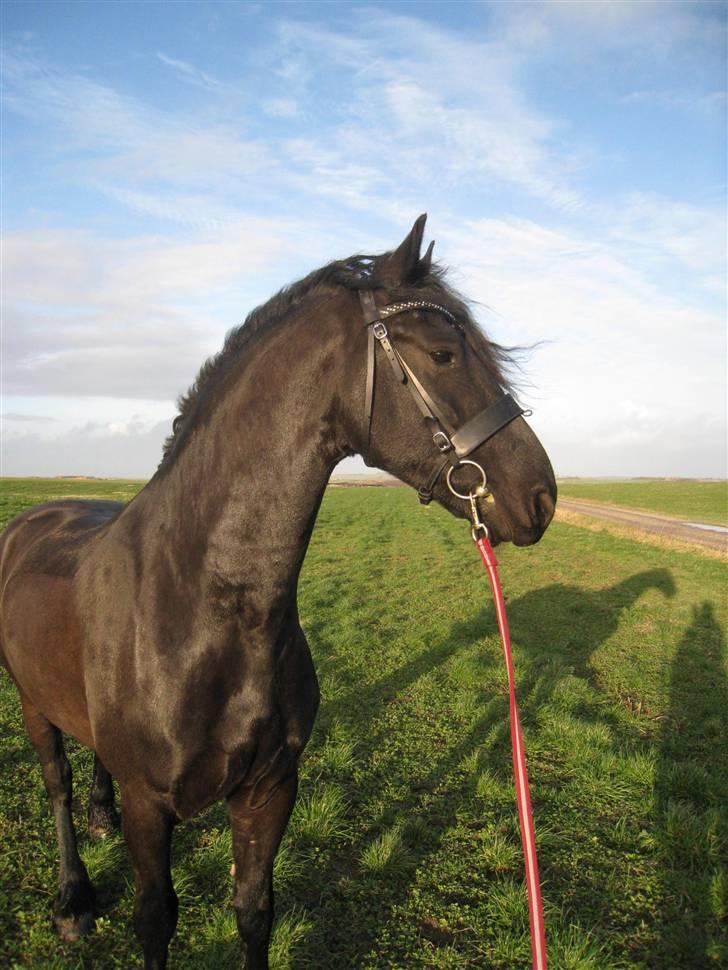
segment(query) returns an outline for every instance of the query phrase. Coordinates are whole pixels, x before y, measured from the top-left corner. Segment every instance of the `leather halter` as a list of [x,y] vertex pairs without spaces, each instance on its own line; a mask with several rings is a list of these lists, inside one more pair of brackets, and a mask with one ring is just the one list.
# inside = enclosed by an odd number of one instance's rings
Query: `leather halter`
[[443,457],[426,483],[418,488],[419,501],[426,505],[431,501],[434,488],[446,465],[456,467],[470,454],[514,419],[527,412],[508,394],[502,395],[498,400],[455,430],[451,427],[431,397],[393,344],[383,320],[398,314],[418,309],[432,310],[445,316],[456,329],[463,333],[463,328],[451,311],[433,302],[414,300],[377,307],[372,291],[360,290],[359,296],[368,332],[368,350],[365,413],[367,428],[367,445],[371,434],[377,343],[381,346],[397,380],[409,390],[423,417],[433,430],[433,443]]

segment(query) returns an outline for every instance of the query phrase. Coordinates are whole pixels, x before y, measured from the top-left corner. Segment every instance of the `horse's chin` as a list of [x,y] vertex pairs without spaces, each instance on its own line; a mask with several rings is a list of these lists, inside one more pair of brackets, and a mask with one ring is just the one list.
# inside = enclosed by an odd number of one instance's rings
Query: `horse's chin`
[[502,536],[497,530],[490,526],[487,526],[488,530],[488,537],[492,546],[495,547],[503,543],[512,542],[511,538],[506,536]]
[[[491,505],[480,503],[479,512],[482,522],[486,525],[490,542],[494,547],[503,543],[512,542],[523,545],[529,542],[519,542],[515,540],[508,525],[502,521],[500,516],[493,512]],[[454,496],[446,489],[435,494],[435,501],[455,517],[470,521],[470,508],[469,503]]]
[[539,527],[518,530],[513,536],[511,540],[515,546],[523,547],[533,545],[539,542],[545,531],[546,530]]

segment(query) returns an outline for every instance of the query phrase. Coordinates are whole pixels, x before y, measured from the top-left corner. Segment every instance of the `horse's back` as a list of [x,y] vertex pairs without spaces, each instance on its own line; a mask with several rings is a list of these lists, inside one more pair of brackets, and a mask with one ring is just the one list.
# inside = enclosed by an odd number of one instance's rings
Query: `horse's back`
[[12,520],[0,537],[0,661],[6,666],[21,692],[54,722],[82,739],[88,732],[85,708],[81,652],[83,631],[76,603],[75,577],[85,552],[94,539],[104,532],[123,507],[120,503],[101,501],[62,500],[31,507]]
[[98,500],[73,500],[68,499],[48,502],[26,509],[12,520],[0,536],[0,589],[4,589],[8,579],[19,567],[25,572],[35,570],[45,573],[54,571],[62,567],[59,555],[69,565],[73,565],[74,551],[79,551],[91,537],[113,520],[123,507],[122,503]]

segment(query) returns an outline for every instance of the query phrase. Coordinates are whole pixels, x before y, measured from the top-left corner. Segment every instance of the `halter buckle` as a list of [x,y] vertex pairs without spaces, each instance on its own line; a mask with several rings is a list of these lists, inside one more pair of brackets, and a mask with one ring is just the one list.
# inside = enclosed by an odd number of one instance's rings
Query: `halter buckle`
[[452,442],[446,433],[439,429],[433,436],[433,441],[440,452],[445,453],[452,449]]
[[387,330],[385,326],[381,321],[378,321],[373,324],[373,328],[372,328],[374,336],[380,341],[387,337]]

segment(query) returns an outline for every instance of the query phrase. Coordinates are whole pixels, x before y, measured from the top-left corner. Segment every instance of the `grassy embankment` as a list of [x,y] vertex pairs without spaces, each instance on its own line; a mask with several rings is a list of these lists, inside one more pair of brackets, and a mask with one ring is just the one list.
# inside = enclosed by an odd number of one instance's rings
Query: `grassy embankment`
[[[273,966],[375,970],[473,967],[512,970],[530,965],[523,874],[511,776],[504,669],[493,611],[465,525],[436,508],[423,510],[405,489],[341,489],[327,494],[301,580],[300,606],[322,685],[322,708],[303,765],[299,801],[277,862],[278,910]],[[537,829],[551,960],[553,970],[699,970],[728,962],[728,784],[725,565],[697,554],[664,550],[558,522],[536,548],[498,550],[510,619]],[[131,929],[131,876],[120,837],[91,846],[80,824],[82,854],[97,885],[101,915],[96,934],[75,947],[61,945],[50,932],[48,916],[56,872],[55,837],[35,758],[22,729],[15,691],[5,676],[0,678],[0,729],[4,770],[0,778],[0,964],[35,968],[128,967],[139,964]],[[182,906],[172,957],[174,968],[238,967],[235,927],[230,908],[230,841],[222,806],[179,827],[175,837],[174,878]],[[90,766],[88,753],[70,744],[79,797],[86,798]],[[115,483],[72,483],[73,491],[114,496]]]

